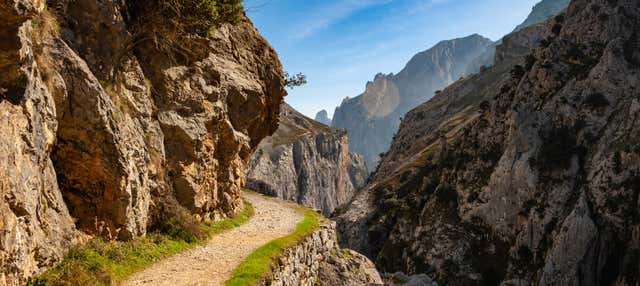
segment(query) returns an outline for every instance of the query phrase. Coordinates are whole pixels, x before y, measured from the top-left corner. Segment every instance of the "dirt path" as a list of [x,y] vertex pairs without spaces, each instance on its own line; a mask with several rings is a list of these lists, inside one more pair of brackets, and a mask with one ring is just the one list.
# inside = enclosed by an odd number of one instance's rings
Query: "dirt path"
[[264,197],[260,195],[244,193],[244,198],[254,206],[255,216],[241,226],[215,236],[206,244],[165,259],[134,275],[121,284],[124,285],[164,285],[171,286],[194,285],[223,285],[235,267],[245,258],[260,246],[274,239],[285,236],[294,231],[296,224],[304,218],[294,210],[291,203]]

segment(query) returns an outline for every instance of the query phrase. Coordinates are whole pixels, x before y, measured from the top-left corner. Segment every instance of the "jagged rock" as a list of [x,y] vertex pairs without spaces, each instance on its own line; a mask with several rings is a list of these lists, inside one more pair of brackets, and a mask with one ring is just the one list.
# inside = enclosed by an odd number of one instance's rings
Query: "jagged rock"
[[318,112],[315,117],[315,120],[323,124],[330,126],[331,124],[331,120],[328,116],[328,114],[326,110],[322,110]]
[[[523,29],[540,24],[563,11],[569,4],[570,0],[543,0],[535,5],[525,21],[516,27],[513,32],[517,32]],[[468,74],[472,74],[480,71],[482,67],[489,67],[493,65],[496,60],[500,61],[503,59],[496,59],[496,46],[503,44],[504,38],[487,47],[483,53],[472,61],[467,67],[465,73]],[[521,36],[527,36],[530,33],[513,33],[509,35],[517,34]],[[510,53],[509,49],[504,49],[505,52]],[[511,43],[518,43],[517,41],[511,40]],[[515,51],[519,53],[523,51]]]
[[513,31],[516,32],[529,26],[541,23],[563,11],[569,4],[572,0],[542,0],[533,7],[531,12],[525,20],[524,22],[517,26]]
[[0,73],[2,77],[0,81],[0,285],[13,285],[44,268],[51,266],[63,257],[66,249],[75,243],[81,238],[75,228],[57,184],[54,167],[50,159],[51,151],[55,144],[58,126],[54,99],[46,81],[39,76],[44,72],[34,56],[37,51],[32,38],[35,32],[30,21],[39,15],[44,8],[43,1],[2,1],[0,5],[0,16],[3,20],[0,26]]
[[261,143],[252,158],[247,176],[247,187],[258,192],[288,200],[294,201],[304,205],[322,210],[325,215],[329,215],[334,209],[350,200],[356,189],[364,184],[368,173],[364,161],[360,155],[349,152],[348,137],[345,131],[329,127],[306,117],[285,103],[281,111],[280,120],[280,126],[276,132]]
[[504,37],[500,43],[495,48],[495,53],[494,64],[499,64],[506,61],[512,61],[520,59],[523,54],[527,54],[531,51],[532,47],[536,47],[540,45],[544,38],[548,28],[544,23],[539,23],[521,29]]
[[396,75],[388,75],[378,74],[372,82],[368,82],[364,93],[354,98],[346,98],[336,110],[333,117],[332,126],[348,130],[350,146],[353,151],[364,156],[369,167],[373,168],[378,164],[379,154],[387,150],[400,122],[400,118],[408,111],[432,96],[438,90],[466,75],[464,71],[468,64],[490,45],[491,41],[479,35],[472,35],[468,37],[441,42],[430,49],[417,54],[410,60],[402,71]]
[[[640,29],[640,4],[633,0],[573,0],[564,14],[546,23],[545,40],[528,56],[515,63],[503,62],[479,74],[453,84],[436,97],[408,113],[378,172],[339,218],[340,235],[347,245],[357,250],[367,249],[380,269],[399,270],[409,273],[434,273],[434,278],[443,285],[636,285],[640,276],[639,202],[640,170],[640,122],[634,112],[639,101],[637,89],[640,82],[640,41],[637,33]],[[445,149],[439,141],[443,133],[446,139]]]
[[4,40],[0,46],[0,135],[0,195],[0,284],[18,284],[51,266],[62,258],[68,248],[82,239],[82,232],[112,239],[127,239],[143,234],[156,223],[184,211],[201,220],[216,219],[231,215],[241,207],[240,190],[244,183],[244,170],[251,154],[261,140],[275,131],[281,102],[285,94],[283,74],[275,52],[258,33],[246,17],[237,25],[223,24],[209,37],[176,35],[184,38],[181,44],[193,47],[193,54],[185,54],[154,42],[140,34],[170,27],[164,20],[146,22],[145,30],[141,32],[137,20],[142,9],[152,9],[155,2],[50,0],[47,4],[38,0],[12,0],[0,3],[0,37]]
[[380,275],[371,261],[363,255],[351,250],[339,249],[334,222],[329,221],[324,223],[294,247],[286,249],[284,253],[272,267],[272,271],[268,278],[262,280],[260,285],[296,285],[305,286],[324,285],[331,286],[336,285],[349,286],[372,285],[383,285]]

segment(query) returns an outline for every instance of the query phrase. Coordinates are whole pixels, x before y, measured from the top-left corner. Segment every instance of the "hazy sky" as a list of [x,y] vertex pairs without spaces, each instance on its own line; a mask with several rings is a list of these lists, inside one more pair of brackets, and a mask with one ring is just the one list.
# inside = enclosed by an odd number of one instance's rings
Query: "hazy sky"
[[373,79],[375,73],[398,73],[413,55],[430,47],[442,40],[457,38],[477,33],[496,41],[524,20],[537,0],[245,0],[244,4],[252,21],[277,51],[286,71],[293,73],[303,72],[308,77],[308,85],[289,91],[286,101],[299,111],[313,118],[318,110],[326,109],[330,116],[345,97],[355,97],[363,92],[366,82]]

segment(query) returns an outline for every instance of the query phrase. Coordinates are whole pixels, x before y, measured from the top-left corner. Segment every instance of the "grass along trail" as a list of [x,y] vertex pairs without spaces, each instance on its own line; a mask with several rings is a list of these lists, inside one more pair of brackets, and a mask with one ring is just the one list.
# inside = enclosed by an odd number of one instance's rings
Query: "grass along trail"
[[254,193],[244,193],[244,199],[253,205],[255,215],[246,223],[238,227],[217,235],[205,244],[167,258],[135,274],[120,285],[166,285],[171,286],[194,285],[223,285],[237,266],[257,249],[275,239],[286,236],[294,232],[298,223],[303,220],[303,214],[295,210],[297,205],[287,202],[265,197]]

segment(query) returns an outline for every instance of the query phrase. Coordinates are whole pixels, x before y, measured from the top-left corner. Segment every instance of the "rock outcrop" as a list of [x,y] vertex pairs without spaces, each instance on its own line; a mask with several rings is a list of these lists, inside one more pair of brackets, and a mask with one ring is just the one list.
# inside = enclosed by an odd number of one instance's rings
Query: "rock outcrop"
[[328,116],[328,114],[326,110],[322,110],[318,112],[315,117],[315,120],[323,124],[330,126],[331,124],[331,120]]
[[554,16],[566,9],[569,4],[571,0],[542,0],[533,7],[531,12],[525,20],[525,21],[516,27],[514,31],[515,32],[532,25],[541,23]]
[[408,113],[378,172],[339,218],[340,236],[345,244],[357,250],[368,250],[368,255],[374,258],[379,269],[409,273],[426,273],[443,285],[638,285],[640,277],[640,216],[638,212],[640,201],[640,100],[638,89],[640,82],[640,2],[633,0],[573,0],[565,13],[547,21],[544,37],[537,48],[519,60],[502,62],[485,71],[454,84],[432,99]]
[[271,275],[263,280],[260,284],[278,286],[292,285],[309,286],[322,285],[331,286],[335,285],[350,286],[373,285],[383,285],[382,280],[373,263],[366,257],[354,251],[339,248],[335,228],[335,223],[330,221],[324,223],[317,229],[293,247],[286,250],[273,266]]
[[400,118],[408,111],[429,98],[437,91],[452,83],[461,77],[470,61],[477,57],[491,44],[490,40],[478,35],[473,35],[468,37],[441,42],[428,50],[419,53],[412,58],[401,72],[396,75],[388,75],[378,74],[372,82],[368,82],[364,93],[354,98],[346,98],[336,110],[333,117],[332,126],[345,129],[349,132],[350,146],[353,151],[364,156],[369,167],[373,168],[378,164],[379,154],[387,150],[400,122]]
[[[535,5],[525,21],[524,21],[514,29],[514,33],[530,26],[534,26],[542,23],[563,11],[569,4],[570,0],[543,0]],[[495,61],[496,46],[502,44],[503,38],[486,48],[484,52],[476,58],[467,66],[466,73],[470,74],[478,72],[483,67],[489,67],[493,65]],[[527,34],[519,34],[523,36]]]
[[[244,184],[244,170],[251,154],[261,140],[276,130],[281,101],[285,94],[283,74],[276,54],[245,17],[237,25],[221,24],[208,38],[171,29],[167,18],[145,13],[161,7],[157,1],[123,1],[9,0],[1,3],[0,49],[0,149],[0,284],[13,285],[41,272],[61,259],[68,248],[84,237],[82,233],[103,236],[108,239],[127,239],[143,234],[156,222],[185,211],[200,220],[216,219],[230,215],[241,208],[240,191]],[[167,36],[160,42],[154,40],[154,32]],[[172,37],[181,38],[180,47],[169,41]]]
[[325,215],[329,215],[334,209],[350,200],[358,187],[363,186],[368,174],[365,163],[361,156],[350,152],[347,133],[343,130],[335,129],[310,119],[301,114],[288,105],[284,103],[280,116],[280,126],[276,132],[261,143],[251,160],[247,176],[247,187],[261,193],[292,201],[321,210]]

